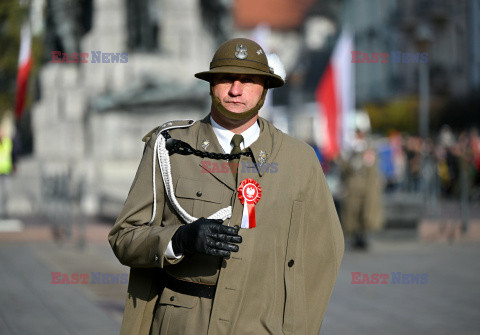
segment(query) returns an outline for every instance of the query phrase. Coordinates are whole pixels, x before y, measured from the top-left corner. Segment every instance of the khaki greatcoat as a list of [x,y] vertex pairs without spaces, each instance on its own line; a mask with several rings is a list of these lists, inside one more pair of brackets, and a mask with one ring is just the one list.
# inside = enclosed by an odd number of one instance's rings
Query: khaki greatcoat
[[[158,132],[165,128],[167,124],[143,138],[147,142],[142,159],[123,209],[109,235],[109,241],[115,254],[121,263],[131,267],[126,304],[121,334],[225,334],[307,334],[318,335],[324,314],[337,276],[344,249],[343,235],[328,186],[315,153],[308,145],[286,135],[264,119],[259,118],[260,138],[250,146],[256,164],[261,150],[268,155],[262,167],[258,169],[251,165],[252,158],[241,156],[238,181],[248,178],[256,179],[262,190],[261,198],[255,207],[257,228],[239,230],[244,240],[229,260],[204,255],[186,256],[177,261],[163,256],[168,244],[176,230],[183,223],[166,198],[158,163],[156,167],[157,207],[154,223],[148,224],[152,214],[152,161],[153,147]],[[194,217],[207,217],[222,208],[233,205],[231,225],[240,225],[243,207],[237,196],[237,186],[231,173],[217,172],[213,169],[205,170],[205,158],[173,154],[170,158],[176,197],[182,207]],[[203,151],[201,144],[206,139],[210,144],[205,151],[222,152],[207,116],[204,120],[195,122],[188,127],[168,130],[172,137],[189,143],[193,147]],[[217,284],[215,300],[181,294],[162,287],[160,269],[180,279],[201,283]],[[173,126],[186,126],[185,122],[173,122]]]

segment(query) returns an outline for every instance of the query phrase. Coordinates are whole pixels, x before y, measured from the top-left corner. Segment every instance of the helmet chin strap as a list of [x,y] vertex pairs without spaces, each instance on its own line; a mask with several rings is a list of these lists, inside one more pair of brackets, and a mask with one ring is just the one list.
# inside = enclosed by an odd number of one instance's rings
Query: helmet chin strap
[[240,113],[235,113],[230,111],[223,106],[218,98],[214,94],[212,84],[210,87],[210,94],[214,108],[218,111],[224,116],[230,119],[237,120],[241,120],[248,119],[257,113],[258,113],[259,109],[263,106],[268,88],[264,88],[260,99],[254,107],[247,111]]

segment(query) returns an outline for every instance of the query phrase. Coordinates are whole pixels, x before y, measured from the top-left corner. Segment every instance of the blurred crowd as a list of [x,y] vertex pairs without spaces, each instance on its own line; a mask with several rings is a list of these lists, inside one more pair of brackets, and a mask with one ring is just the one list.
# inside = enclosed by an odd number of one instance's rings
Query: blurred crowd
[[414,194],[425,200],[427,204],[438,204],[440,199],[451,199],[463,202],[480,200],[480,137],[476,128],[456,133],[447,126],[443,126],[436,136],[426,139],[393,131],[386,137],[373,137],[357,129],[353,140],[334,161],[323,161],[320,150],[316,150],[323,167],[335,200],[344,232],[350,244],[356,249],[367,249],[367,232],[381,229],[385,226],[384,207],[384,195],[397,193]]
[[401,191],[406,192],[422,192],[428,195],[452,198],[459,198],[464,191],[470,200],[478,200],[480,196],[480,137],[476,128],[456,134],[447,126],[443,126],[436,137],[425,139],[393,131],[387,139],[379,140],[376,147],[378,153],[379,163],[378,167],[384,178],[385,192]]

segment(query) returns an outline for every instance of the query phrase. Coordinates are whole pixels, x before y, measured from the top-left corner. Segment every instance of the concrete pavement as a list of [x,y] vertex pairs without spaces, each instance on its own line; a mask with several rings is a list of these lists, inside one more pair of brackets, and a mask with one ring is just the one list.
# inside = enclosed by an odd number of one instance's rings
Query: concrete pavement
[[89,296],[81,285],[53,285],[51,271],[58,271],[69,274],[67,267],[61,267],[43,262],[42,258],[50,253],[41,246],[30,246],[23,243],[2,243],[0,250],[0,262],[2,270],[0,276],[0,334],[103,334],[118,334],[120,322],[110,313],[104,309],[97,303],[97,299]]
[[[397,234],[387,233],[377,234],[369,251],[365,253],[348,251],[345,255],[331,300],[323,324],[321,335],[340,334],[344,335],[357,334],[382,334],[395,335],[406,334],[467,335],[480,334],[480,287],[478,283],[480,276],[480,244],[471,242],[452,243],[417,243],[415,233],[401,232]],[[352,271],[368,274],[371,281],[371,275],[376,273],[389,275],[388,284],[352,284]],[[392,273],[427,275],[428,282],[423,284],[412,284],[392,283]]]
[[[414,230],[382,232],[373,237],[371,248],[366,254],[347,250],[333,294],[325,317],[321,335],[378,334],[446,334],[471,335],[480,333],[480,286],[478,282],[480,275],[480,243],[466,241],[425,243],[419,241]],[[87,227],[87,246],[83,251],[68,243],[59,245],[51,242],[48,225],[33,225],[27,223],[23,235],[11,235],[19,233],[0,233],[0,334],[118,334],[120,327],[127,285],[119,283],[93,283],[90,277],[87,284],[52,284],[52,271],[70,275],[97,272],[114,275],[128,274],[128,269],[118,263],[106,241],[109,225],[91,224]],[[388,284],[352,284],[352,271],[370,275],[376,273],[389,275]],[[392,284],[392,271],[404,274],[427,274],[429,282],[422,284]]]
[[[87,229],[90,236],[94,234],[84,249],[79,249],[72,243],[57,244],[52,242],[52,236],[49,226],[44,224],[31,224],[26,226],[23,234],[16,232],[0,234],[0,295],[0,334],[33,334],[119,334],[127,285],[118,283],[108,284],[109,280],[98,283],[92,280],[92,272],[106,274],[127,276],[128,270],[118,262],[107,244],[106,237],[109,227],[100,225],[90,225]],[[52,284],[52,272],[67,274],[70,278],[74,274],[88,274],[87,284]]]

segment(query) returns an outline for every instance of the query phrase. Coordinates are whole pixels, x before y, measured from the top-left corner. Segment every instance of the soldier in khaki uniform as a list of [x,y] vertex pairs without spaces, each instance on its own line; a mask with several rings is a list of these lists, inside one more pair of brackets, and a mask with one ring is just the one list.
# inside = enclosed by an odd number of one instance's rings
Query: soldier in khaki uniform
[[377,167],[377,156],[373,149],[369,147],[363,131],[357,130],[356,137],[347,158],[341,161],[342,171],[342,179],[344,184],[345,194],[341,208],[341,216],[344,234],[352,238],[351,242],[353,249],[364,250],[368,248],[367,232],[381,229],[383,226],[383,217],[380,176]]
[[109,235],[109,242],[121,263],[131,267],[127,299],[121,334],[308,334],[317,335],[337,276],[344,249],[343,235],[328,186],[315,153],[308,145],[286,135],[258,115],[268,88],[283,86],[284,80],[271,69],[263,49],[256,43],[247,39],[233,39],[222,44],[213,57],[209,71],[197,73],[196,77],[211,82],[212,112],[201,121],[171,121],[155,129],[144,137],[145,145],[144,153],[124,207]]

